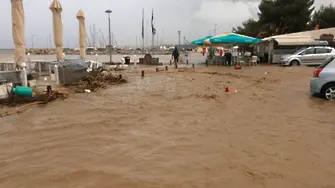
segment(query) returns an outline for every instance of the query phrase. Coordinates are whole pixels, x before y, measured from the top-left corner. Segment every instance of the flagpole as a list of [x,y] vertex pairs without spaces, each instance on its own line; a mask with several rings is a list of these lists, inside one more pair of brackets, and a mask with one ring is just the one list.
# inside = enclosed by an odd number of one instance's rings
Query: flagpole
[[144,42],[145,44],[144,37],[144,7],[142,10],[142,49],[144,53]]
[[154,39],[155,32],[154,29],[155,31],[154,24],[154,12],[152,8],[152,18],[151,22],[152,30],[152,49],[154,49],[154,43],[155,45],[154,41],[155,37]]

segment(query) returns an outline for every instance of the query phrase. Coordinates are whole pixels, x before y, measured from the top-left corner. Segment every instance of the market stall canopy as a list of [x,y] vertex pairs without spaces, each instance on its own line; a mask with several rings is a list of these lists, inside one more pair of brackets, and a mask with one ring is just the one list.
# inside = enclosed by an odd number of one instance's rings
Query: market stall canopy
[[211,44],[253,44],[258,42],[262,40],[260,39],[251,37],[238,34],[235,33],[231,33],[223,36],[215,37],[210,38],[209,40]]
[[195,40],[191,42],[192,44],[199,45],[204,45],[204,41],[211,38],[213,36],[206,36],[206,37]]

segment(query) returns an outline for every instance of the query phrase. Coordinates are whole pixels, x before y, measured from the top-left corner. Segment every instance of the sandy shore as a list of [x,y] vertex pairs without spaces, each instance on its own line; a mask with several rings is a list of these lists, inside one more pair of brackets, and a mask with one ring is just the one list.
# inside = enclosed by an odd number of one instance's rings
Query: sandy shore
[[[314,68],[302,67],[285,68],[274,66],[246,67],[239,71],[232,68],[211,66],[177,71],[171,69],[167,72],[155,73],[155,67],[146,68],[146,78],[140,78],[140,69],[124,73],[131,80],[128,84],[110,87],[97,93],[77,94],[64,101],[57,101],[42,108],[34,108],[24,113],[1,119],[0,134],[0,186],[8,188],[44,188],[75,187],[79,188],[108,187],[128,188],[139,187],[208,187],[253,188],[266,187],[277,188],[335,187],[335,154],[334,103],[311,97],[308,92],[308,83]],[[224,93],[226,86],[237,89],[237,93]]]

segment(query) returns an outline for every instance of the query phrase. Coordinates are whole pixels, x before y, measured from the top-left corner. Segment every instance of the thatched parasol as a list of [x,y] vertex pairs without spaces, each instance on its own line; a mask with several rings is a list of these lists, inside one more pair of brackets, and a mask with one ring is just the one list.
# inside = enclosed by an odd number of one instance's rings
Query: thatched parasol
[[86,54],[86,33],[85,18],[84,14],[82,10],[80,10],[77,15],[78,16],[76,16],[79,21],[79,33],[80,39],[79,37],[80,51],[80,58],[84,59]]
[[62,61],[64,59],[63,52],[63,32],[62,17],[61,15],[62,11],[62,7],[59,1],[60,0],[53,0],[53,1],[49,8],[50,8],[53,14],[53,23],[54,37],[54,41],[56,48],[56,57],[58,61]]
[[21,67],[24,65],[25,59],[25,51],[26,49],[25,44],[25,40],[24,35],[25,37],[24,30],[24,17],[23,0],[11,0],[12,8],[12,29],[13,39],[15,47],[14,54],[14,63],[16,67]]

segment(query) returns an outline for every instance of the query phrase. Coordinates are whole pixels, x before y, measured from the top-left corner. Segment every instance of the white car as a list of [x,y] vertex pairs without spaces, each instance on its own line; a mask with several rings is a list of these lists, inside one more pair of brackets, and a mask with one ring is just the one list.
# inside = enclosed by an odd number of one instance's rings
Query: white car
[[294,54],[282,56],[280,62],[281,65],[289,66],[308,65],[320,65],[328,58],[335,55],[335,49],[331,47],[323,46],[319,46],[315,47],[310,47],[301,49],[295,52]]

